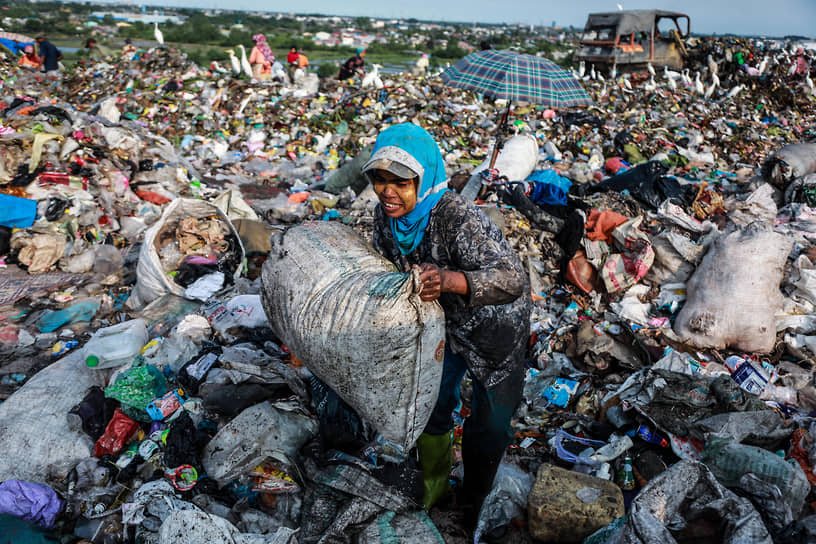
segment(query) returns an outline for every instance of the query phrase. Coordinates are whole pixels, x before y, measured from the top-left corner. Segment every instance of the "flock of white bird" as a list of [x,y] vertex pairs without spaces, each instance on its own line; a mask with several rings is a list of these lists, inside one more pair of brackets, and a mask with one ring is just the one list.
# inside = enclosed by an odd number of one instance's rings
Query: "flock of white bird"
[[[643,89],[650,92],[657,90],[661,84],[673,92],[682,86],[694,94],[711,100],[715,95],[715,91],[720,90],[719,94],[725,99],[734,99],[746,87],[742,84],[737,84],[727,89],[722,87],[719,76],[718,65],[709,54],[707,60],[706,75],[701,75],[701,71],[695,71],[693,79],[689,68],[681,71],[670,70],[665,66],[660,78],[651,63],[647,63],[647,69],[650,75],[648,80],[641,85]],[[628,91],[632,91],[632,85],[630,79],[618,74],[616,65],[612,65],[606,78],[593,64],[587,73],[585,61],[581,61],[577,70],[571,69],[574,76],[582,81],[597,81],[602,82],[601,97],[605,96],[607,91],[606,83],[607,79],[615,82]],[[757,67],[758,77],[766,73],[771,63],[777,65],[789,62],[790,66],[787,72],[789,76],[794,73],[795,65],[784,51],[772,57],[764,57]],[[804,84],[810,94],[816,94],[811,76],[807,73],[804,78]]]
[[[711,99],[717,89],[722,89],[718,75],[718,66],[710,54],[707,59],[708,84],[706,85],[700,71],[696,71],[692,81],[689,68],[678,72],[664,67],[662,77],[669,89],[675,92],[678,88],[678,82],[694,94],[702,96],[706,99]],[[247,57],[245,47],[240,43],[241,59],[237,58],[233,49],[225,50],[229,54],[232,72],[236,76],[243,74],[252,80],[253,72]],[[593,80],[604,82],[600,97],[606,94],[606,79],[601,72],[596,70],[593,64],[587,74],[585,61],[580,61],[578,70],[571,69],[574,76],[585,81]],[[769,62],[780,64],[787,61],[791,64],[786,74],[791,75],[795,72],[795,65],[783,51],[770,59],[766,56],[760,62],[757,68],[759,77],[768,69]],[[381,89],[384,85],[379,72],[382,66],[378,64],[373,64],[373,70],[364,76],[361,87]],[[631,91],[632,87],[630,80],[622,76],[618,77],[617,66],[612,64],[608,76],[610,80],[619,82],[626,90]],[[656,90],[659,86],[655,78],[657,74],[650,62],[646,66],[650,74],[649,80],[643,84],[643,89],[650,92]],[[744,85],[738,84],[725,91],[725,99],[734,98],[744,89]],[[158,27],[158,23],[154,21],[154,37],[160,45],[164,44],[163,34]],[[805,85],[811,94],[816,94],[813,82],[808,72],[805,77]],[[294,74],[295,83],[306,75],[299,67]],[[219,64],[213,63],[216,70],[220,72],[226,72]],[[283,71],[282,67],[277,67],[278,76]]]

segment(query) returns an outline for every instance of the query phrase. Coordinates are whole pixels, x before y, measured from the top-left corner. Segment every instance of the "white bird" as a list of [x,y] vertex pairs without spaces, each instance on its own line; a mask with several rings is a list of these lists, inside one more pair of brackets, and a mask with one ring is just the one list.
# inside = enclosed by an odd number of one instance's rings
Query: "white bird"
[[617,71],[616,62],[613,62],[613,63],[610,68],[609,74],[609,78],[611,79],[615,79],[617,75]]
[[759,75],[762,75],[765,71],[767,69],[768,61],[767,57],[764,57],[757,68]]
[[727,94],[727,98],[733,98],[743,90],[743,86],[744,85],[740,84],[732,88]]
[[212,61],[211,66],[212,70],[219,73],[224,73],[228,71],[220,65],[217,61]]
[[163,33],[161,31],[158,27],[158,23],[154,20],[154,35],[157,42],[161,45],[165,44],[164,43]]
[[653,75],[651,75],[649,81],[645,83],[644,83],[643,87],[645,91],[651,92],[656,90],[657,86]]
[[700,73],[696,72],[695,76],[694,85],[694,89],[695,93],[700,95],[704,94],[705,90],[704,86],[700,78]]
[[383,89],[383,83],[379,75],[379,68],[381,68],[381,65],[373,64],[373,70],[367,74],[363,79],[360,87],[365,88],[373,86],[377,89]]
[[314,151],[319,154],[324,152],[332,140],[333,134],[330,132],[326,132],[323,136],[317,135],[314,136],[315,142],[314,147]]
[[253,93],[249,93],[241,102],[238,110],[238,114],[243,114],[244,109],[245,109],[248,104],[254,97],[254,91]]
[[664,68],[664,78],[671,80],[675,80],[681,77],[681,73],[674,71],[669,70],[665,65]]
[[621,3],[617,3],[617,8],[618,6],[619,11],[623,11],[624,7],[623,9],[623,4]]
[[656,73],[651,63],[647,63],[647,69],[652,77],[653,77],[657,74]]
[[598,70],[596,73],[596,77],[598,81],[604,82],[605,80],[604,76],[602,75],[601,70]]
[[683,83],[686,87],[692,87],[693,83],[690,77],[689,68],[688,70],[687,68],[682,71],[681,76]]
[[622,78],[624,87],[628,90],[632,91],[632,86],[630,80],[627,78]]
[[677,84],[675,80],[676,79],[670,78],[668,80],[668,84],[669,88],[673,91],[676,91],[677,89]]
[[235,55],[234,50],[229,49],[225,52],[229,53],[231,66],[233,73],[236,76],[241,73],[241,65],[238,59]]
[[706,89],[704,96],[707,100],[708,99],[712,97],[715,90],[718,86],[719,84],[719,80],[717,79],[712,78],[713,80],[712,84]]
[[596,78],[596,73],[594,67],[594,65],[595,64],[591,65],[590,74],[590,78],[593,80],[597,79]]
[[793,62],[788,69],[786,75],[788,76],[792,76],[796,70],[797,67],[796,62]]
[[805,82],[810,91],[811,94],[815,93],[814,92],[814,83],[810,76],[809,72],[805,78]]
[[240,65],[244,73],[248,78],[252,79],[253,75],[252,68],[247,58],[245,48],[242,43],[237,46],[241,49],[241,54]]
[[718,72],[718,67],[717,63],[713,60],[713,57],[709,54],[707,57],[707,63],[709,70],[711,74],[717,74]]
[[605,97],[607,93],[607,87],[605,82],[603,82],[601,91],[600,91],[598,96],[599,98],[600,99]]
[[720,80],[717,74],[712,74],[711,79],[713,84],[714,84],[718,87],[722,86],[721,85]]
[[578,73],[580,78],[583,78],[586,72],[585,67],[585,61],[580,61],[579,66]]

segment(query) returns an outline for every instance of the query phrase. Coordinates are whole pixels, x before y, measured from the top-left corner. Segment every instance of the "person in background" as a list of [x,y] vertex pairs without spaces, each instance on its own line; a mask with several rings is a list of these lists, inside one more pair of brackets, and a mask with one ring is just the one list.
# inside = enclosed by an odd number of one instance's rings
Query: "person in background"
[[249,62],[252,67],[253,78],[260,80],[265,80],[271,77],[272,65],[275,61],[275,57],[267,43],[265,35],[261,34],[255,34],[252,39],[256,43],[250,53]]
[[112,52],[106,47],[98,44],[94,38],[89,38],[86,40],[85,47],[88,52],[88,57],[91,59],[100,59],[108,57],[112,55]]
[[137,48],[132,44],[132,40],[130,38],[126,38],[121,54],[121,61],[129,61],[133,60],[137,52]]
[[793,71],[794,75],[800,75],[807,74],[809,70],[809,61],[806,55],[803,47],[798,47],[795,53],[793,61],[794,66]]
[[58,48],[48,41],[44,35],[40,35],[36,39],[38,45],[40,58],[42,65],[42,69],[48,77],[56,78],[59,74],[59,61],[63,58],[62,54]]
[[298,58],[297,65],[298,67],[305,70],[309,63],[307,56],[304,54],[299,52],[298,54]]
[[415,65],[412,69],[412,74],[416,76],[420,76],[426,74],[429,68],[430,56],[426,53],[422,53],[420,57],[417,61]]
[[356,77],[362,78],[365,74],[364,65],[365,49],[362,47],[358,47],[355,55],[346,60],[341,66],[337,78],[340,80],[347,80]]
[[429,421],[417,443],[419,465],[423,472],[424,486],[423,504],[427,510],[449,490],[449,476],[452,465],[453,411],[460,401],[459,386],[466,373],[471,377],[473,393],[470,415],[465,419],[462,450],[464,469],[462,492],[456,502],[463,509],[466,529],[474,530],[481,506],[490,491],[503,453],[512,440],[511,420],[521,399],[524,380],[523,360],[530,333],[531,296],[529,280],[519,257],[506,240],[501,230],[480,210],[448,188],[444,161],[438,146],[429,133],[417,125],[404,123],[389,127],[378,135],[371,157],[361,169],[371,182],[379,200],[375,213],[373,246],[404,273],[417,268],[422,286],[419,296],[424,301],[438,301],[445,313],[446,333],[442,379],[438,399]]
[[36,55],[33,44],[29,44],[24,47],[23,55],[18,59],[18,66],[31,70],[40,70],[42,65],[40,58]]
[[287,72],[291,81],[294,79],[294,71],[298,68],[299,62],[299,54],[296,46],[292,45],[287,55]]

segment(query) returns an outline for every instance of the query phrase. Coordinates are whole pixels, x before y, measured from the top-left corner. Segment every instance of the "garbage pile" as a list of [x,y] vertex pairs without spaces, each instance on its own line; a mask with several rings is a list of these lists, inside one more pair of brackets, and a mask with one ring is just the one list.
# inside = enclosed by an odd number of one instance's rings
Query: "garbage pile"
[[[452,186],[461,190],[489,157],[498,120],[492,106],[430,78],[395,75],[376,91],[330,82],[284,84],[236,80],[226,73],[198,68],[175,50],[160,47],[130,61],[81,65],[57,86],[8,67],[0,105],[0,465],[0,534],[22,534],[32,543],[70,534],[96,543],[137,542],[466,542],[456,511],[421,509],[422,479],[405,434],[385,432],[377,398],[366,404],[367,389],[348,379],[341,396],[362,395],[358,414],[345,413],[325,383],[333,360],[325,354],[365,345],[359,338],[334,335],[331,308],[320,307],[321,323],[298,311],[312,304],[304,290],[297,302],[262,299],[262,282],[271,274],[302,290],[340,271],[298,253],[352,228],[369,240],[376,198],[359,172],[381,128],[409,120],[428,128],[442,148]],[[577,112],[558,112],[531,105],[514,105],[510,137],[497,162],[506,179],[477,186],[477,205],[502,229],[530,273],[534,304],[523,403],[513,421],[516,443],[509,448],[478,521],[473,543],[509,531],[518,541],[643,543],[694,540],[799,543],[814,539],[815,392],[811,362],[816,355],[816,255],[812,234],[816,189],[816,99],[804,73],[787,72],[797,52],[788,44],[741,44],[767,66],[730,71],[735,44],[705,40],[694,53],[689,74],[632,73],[584,82],[597,105]],[[377,288],[354,295],[409,296],[410,284],[371,266]],[[310,231],[297,227],[314,219],[332,223]],[[342,303],[348,286],[336,284],[333,296]],[[457,416],[468,414],[467,385]],[[306,367],[320,357],[321,371]],[[461,479],[461,462],[450,475]]]

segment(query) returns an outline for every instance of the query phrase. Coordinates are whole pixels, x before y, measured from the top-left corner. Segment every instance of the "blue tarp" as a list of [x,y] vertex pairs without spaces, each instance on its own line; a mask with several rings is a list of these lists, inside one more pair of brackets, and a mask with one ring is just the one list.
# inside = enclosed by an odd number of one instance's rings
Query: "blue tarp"
[[25,45],[32,45],[33,47],[33,42],[19,42],[12,40],[4,38],[0,38],[0,43],[7,48],[14,54],[20,54],[23,52]]
[[0,226],[16,228],[24,228],[32,226],[36,218],[37,212],[37,202],[33,200],[11,196],[4,194],[0,194]]

